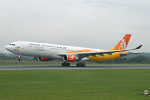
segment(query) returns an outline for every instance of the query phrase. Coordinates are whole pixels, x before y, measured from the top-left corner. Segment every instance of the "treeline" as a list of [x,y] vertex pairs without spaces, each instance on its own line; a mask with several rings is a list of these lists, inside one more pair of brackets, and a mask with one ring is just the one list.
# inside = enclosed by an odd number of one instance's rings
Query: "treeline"
[[108,63],[115,64],[115,63],[122,64],[127,63],[136,64],[134,63],[139,64],[150,64],[150,57],[145,56],[141,55],[139,56],[137,56],[132,58],[128,57],[124,57],[122,58],[109,61],[104,62],[104,63]]
[[[14,55],[7,55],[3,53],[0,53],[0,60],[18,60],[18,56],[13,54]],[[32,60],[32,58],[28,58],[23,56],[22,58],[25,60],[30,61],[28,60]]]
[[[143,55],[141,55],[133,57],[127,57],[129,56],[118,59],[104,62],[101,63],[112,64],[121,64],[130,63],[133,64],[131,63],[136,64],[134,63],[139,64],[150,64],[150,56],[147,56],[148,55],[150,55],[150,53],[146,53],[148,54],[146,56],[145,52]],[[2,53],[0,53],[0,60],[18,60],[18,56],[17,55],[13,56],[9,56]],[[23,55],[22,59],[26,61],[36,61],[39,59],[36,57],[24,57]]]

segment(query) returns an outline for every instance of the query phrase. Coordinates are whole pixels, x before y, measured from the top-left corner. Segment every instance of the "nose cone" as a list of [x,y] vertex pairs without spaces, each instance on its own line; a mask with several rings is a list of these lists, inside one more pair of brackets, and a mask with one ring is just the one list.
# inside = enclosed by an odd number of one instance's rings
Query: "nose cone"
[[5,46],[5,49],[8,50],[9,46],[7,46],[9,45]]
[[10,46],[8,45],[4,48],[9,51],[10,51]]

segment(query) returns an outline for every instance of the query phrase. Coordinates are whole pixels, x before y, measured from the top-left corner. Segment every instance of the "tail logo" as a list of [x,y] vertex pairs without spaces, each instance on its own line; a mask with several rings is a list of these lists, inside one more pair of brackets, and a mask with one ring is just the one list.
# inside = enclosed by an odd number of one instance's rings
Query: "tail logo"
[[126,40],[127,39],[123,39],[121,43],[120,44],[119,50],[123,50],[127,47]]
[[131,35],[132,34],[127,34],[123,37],[124,38],[120,40],[116,46],[112,49],[110,50],[125,50],[126,49],[130,39]]

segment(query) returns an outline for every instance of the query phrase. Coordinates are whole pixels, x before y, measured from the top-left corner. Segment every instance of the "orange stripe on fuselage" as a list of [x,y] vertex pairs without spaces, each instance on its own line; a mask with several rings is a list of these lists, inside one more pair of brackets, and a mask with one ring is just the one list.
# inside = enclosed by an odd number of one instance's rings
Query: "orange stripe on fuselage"
[[[128,55],[127,53],[123,52],[115,52],[117,53],[112,53],[112,55],[106,54],[103,55],[105,56],[97,55],[95,56],[97,57],[93,56],[89,56],[90,60],[89,58],[89,61],[98,62],[102,62],[112,60],[119,58],[120,58],[120,53]],[[93,52],[106,51],[112,51],[110,50],[101,50],[97,51],[99,50],[87,49],[81,49],[83,50],[72,51],[66,52],[69,53],[78,53],[89,52]]]
[[72,51],[66,52],[69,53],[77,53],[90,52],[98,52],[98,50],[90,49],[81,49],[83,50]]

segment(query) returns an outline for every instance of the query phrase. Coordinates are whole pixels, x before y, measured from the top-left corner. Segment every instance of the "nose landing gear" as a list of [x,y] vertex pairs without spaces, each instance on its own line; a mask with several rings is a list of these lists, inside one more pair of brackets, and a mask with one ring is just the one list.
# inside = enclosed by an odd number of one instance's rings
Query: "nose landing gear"
[[18,55],[19,58],[18,61],[22,61],[21,55]]

